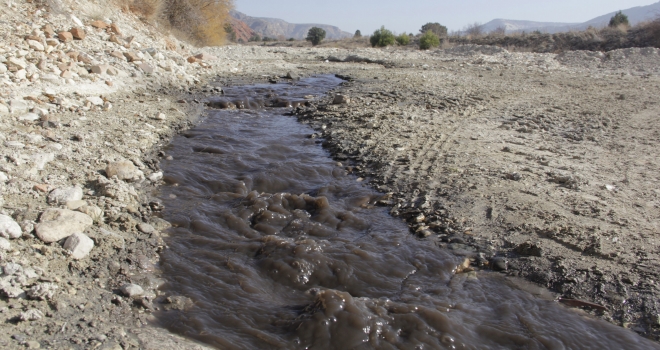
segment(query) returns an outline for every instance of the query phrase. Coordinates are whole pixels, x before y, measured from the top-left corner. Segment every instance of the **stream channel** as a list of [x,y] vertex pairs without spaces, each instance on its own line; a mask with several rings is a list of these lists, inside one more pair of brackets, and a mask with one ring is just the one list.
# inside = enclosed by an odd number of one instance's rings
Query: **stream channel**
[[263,106],[295,106],[307,96],[328,93],[342,82],[333,76],[317,76],[292,83],[231,87],[213,105],[240,109],[210,109],[200,125],[175,137],[165,151],[171,158],[162,162],[166,183],[159,192],[165,206],[162,216],[173,224],[166,239],[169,248],[161,254],[161,271],[167,282],[161,289],[169,295],[183,296],[189,301],[184,308],[158,313],[158,320],[170,330],[221,349],[658,349],[658,345],[630,331],[567,308],[500,273],[482,271],[456,274],[456,268],[466,257],[438,248],[434,241],[415,238],[402,220],[389,216],[387,208],[372,205],[382,196],[349,174],[320,146],[318,139],[308,137],[313,131],[285,113],[291,109]]

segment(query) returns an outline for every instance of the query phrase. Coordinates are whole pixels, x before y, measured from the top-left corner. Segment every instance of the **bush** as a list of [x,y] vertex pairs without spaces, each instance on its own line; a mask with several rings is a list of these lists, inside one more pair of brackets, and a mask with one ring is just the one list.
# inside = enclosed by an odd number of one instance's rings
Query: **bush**
[[262,39],[260,35],[255,33],[255,34],[251,36],[248,40],[250,42],[258,42],[262,41]]
[[317,45],[324,39],[326,35],[326,31],[320,28],[316,27],[312,27],[308,32],[306,39],[306,40],[311,42],[313,46]]
[[447,27],[440,25],[442,24],[436,23],[438,22],[434,23],[429,22],[421,27],[420,32],[421,33],[423,34],[429,31],[433,32],[435,34],[439,37],[443,37],[447,36],[447,31],[448,33]]
[[237,38],[236,33],[231,23],[226,23],[224,27],[225,32],[227,36],[227,39],[231,42],[236,42]]
[[609,27],[618,27],[622,25],[628,27],[629,25],[629,20],[627,16],[620,11],[619,11],[612,17],[609,23]]
[[394,35],[391,31],[386,29],[383,25],[380,29],[376,30],[370,38],[370,42],[373,47],[384,47],[390,45],[394,45],[396,41]]
[[440,40],[438,36],[431,31],[427,31],[420,39],[420,49],[425,50],[429,49],[433,47],[438,47],[440,44]]
[[362,36],[361,32],[360,30],[356,30],[355,35],[354,33],[354,38],[361,38]]
[[116,3],[122,10],[131,12],[136,14],[140,18],[144,20],[150,21],[154,20],[162,14],[165,8],[165,0],[117,0]]
[[466,27],[465,32],[468,36],[473,37],[478,37],[482,35],[483,31],[482,26],[480,23],[476,22],[472,24],[471,24]]
[[400,45],[404,46],[409,44],[410,42],[410,36],[404,32],[395,38],[396,42]]
[[[232,0],[162,0],[165,2],[164,17],[165,22],[187,39],[197,45],[202,45],[215,46],[223,44],[226,40],[225,24],[228,23],[229,14],[229,10],[233,7]],[[135,1],[146,1],[144,0],[132,0]]]

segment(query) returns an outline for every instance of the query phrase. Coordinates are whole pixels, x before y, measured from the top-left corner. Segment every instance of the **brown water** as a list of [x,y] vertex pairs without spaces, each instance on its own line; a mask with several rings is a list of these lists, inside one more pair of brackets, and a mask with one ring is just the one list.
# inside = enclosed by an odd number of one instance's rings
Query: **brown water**
[[381,196],[348,175],[332,161],[316,140],[306,137],[314,131],[285,115],[286,109],[260,108],[275,99],[298,101],[305,95],[323,93],[341,83],[337,78],[327,76],[304,80],[296,85],[282,84],[230,88],[217,106],[232,107],[220,103],[239,100],[256,102],[251,110],[212,110],[202,124],[174,139],[166,151],[173,159],[162,163],[168,185],[162,189],[164,217],[175,225],[167,242],[170,248],[162,254],[162,273],[169,282],[163,287],[168,294],[187,296],[194,302],[185,310],[159,313],[160,320],[171,330],[223,349],[640,349],[658,348],[657,344],[640,337],[630,331],[579,314],[550,300],[539,299],[496,272],[479,271],[475,274],[455,274],[456,266],[466,258],[438,248],[432,241],[416,239],[401,220],[390,217],[385,209],[371,205]]

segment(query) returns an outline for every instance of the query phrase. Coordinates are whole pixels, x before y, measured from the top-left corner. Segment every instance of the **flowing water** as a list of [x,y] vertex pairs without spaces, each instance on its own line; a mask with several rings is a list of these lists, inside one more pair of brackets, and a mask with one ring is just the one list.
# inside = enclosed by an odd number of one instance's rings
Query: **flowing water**
[[191,298],[192,302],[185,310],[162,312],[159,319],[171,330],[223,349],[589,349],[650,349],[658,346],[630,331],[584,316],[553,301],[537,298],[497,272],[455,273],[456,267],[464,259],[437,247],[431,240],[421,240],[409,233],[405,222],[387,215],[387,209],[373,206],[380,196],[340,168],[310,135],[312,129],[283,114],[288,110],[262,106],[287,106],[300,103],[305,95],[324,93],[341,83],[334,77],[322,76],[291,84],[263,85],[229,88],[225,97],[214,102],[215,107],[240,107],[233,110],[212,110],[201,125],[175,138],[165,152],[174,158],[163,162],[167,185],[162,188],[163,217],[174,224],[167,242],[170,248],[162,254],[162,271],[168,283],[163,287],[167,293]]

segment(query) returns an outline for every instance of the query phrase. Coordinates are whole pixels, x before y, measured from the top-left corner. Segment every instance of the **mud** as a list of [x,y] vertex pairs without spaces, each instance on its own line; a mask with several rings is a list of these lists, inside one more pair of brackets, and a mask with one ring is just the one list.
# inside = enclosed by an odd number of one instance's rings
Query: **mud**
[[[433,348],[654,348],[658,345],[629,331],[559,305],[552,292],[492,271],[490,257],[466,243],[449,249],[440,237],[417,238],[403,220],[391,216],[387,207],[393,195],[375,192],[362,179],[348,173],[344,164],[332,161],[311,129],[279,109],[209,111],[203,123],[175,138],[165,151],[170,160],[162,161],[166,184],[159,192],[165,209],[161,215],[174,225],[164,239],[168,247],[161,255],[161,274],[167,282],[160,290],[164,295],[154,301],[163,306],[182,299],[181,306],[157,313],[158,320],[173,331],[220,348],[408,349]],[[317,94],[341,82],[336,78],[329,76],[304,80],[300,83],[225,89],[225,101],[252,101],[265,94],[294,100],[306,94],[313,105],[319,102],[309,94]]]

